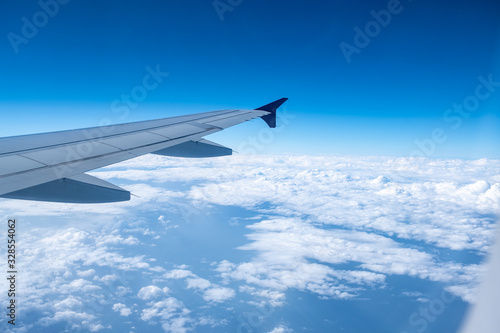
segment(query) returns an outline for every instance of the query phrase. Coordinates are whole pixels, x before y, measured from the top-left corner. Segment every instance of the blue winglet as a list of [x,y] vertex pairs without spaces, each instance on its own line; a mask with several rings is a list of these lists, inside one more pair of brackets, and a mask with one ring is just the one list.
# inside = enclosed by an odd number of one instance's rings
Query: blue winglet
[[260,107],[254,110],[261,110],[269,112],[271,112],[272,113],[261,117],[268,125],[269,127],[274,128],[276,127],[276,112],[279,107],[289,99],[287,98],[282,98],[280,99],[275,101],[264,106]]

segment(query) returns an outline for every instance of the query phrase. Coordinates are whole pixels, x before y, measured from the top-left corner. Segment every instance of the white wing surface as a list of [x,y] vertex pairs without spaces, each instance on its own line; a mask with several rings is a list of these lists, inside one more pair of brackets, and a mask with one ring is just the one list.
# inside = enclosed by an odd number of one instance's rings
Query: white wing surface
[[233,150],[203,139],[203,137],[252,119],[260,117],[271,127],[276,127],[276,111],[287,99],[283,98],[254,110],[224,110],[148,121],[49,133],[0,138],[0,197],[18,199],[58,202],[87,203],[113,202],[130,200],[130,192],[109,183],[86,174],[85,172],[150,153],[168,156],[191,157],[209,157],[231,155]]

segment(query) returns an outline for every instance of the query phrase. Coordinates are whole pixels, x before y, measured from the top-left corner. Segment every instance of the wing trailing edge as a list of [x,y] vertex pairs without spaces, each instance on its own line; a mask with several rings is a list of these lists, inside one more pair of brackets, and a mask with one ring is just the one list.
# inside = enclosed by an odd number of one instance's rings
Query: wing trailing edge
[[152,153],[157,155],[177,157],[192,158],[204,158],[225,156],[232,155],[232,149],[223,146],[211,141],[204,139],[197,141],[189,141],[170,147],[154,152]]
[[130,200],[130,192],[103,180],[86,174],[81,174],[75,176],[59,179],[38,185],[5,194],[0,196],[2,198],[66,203],[105,203],[125,201]]

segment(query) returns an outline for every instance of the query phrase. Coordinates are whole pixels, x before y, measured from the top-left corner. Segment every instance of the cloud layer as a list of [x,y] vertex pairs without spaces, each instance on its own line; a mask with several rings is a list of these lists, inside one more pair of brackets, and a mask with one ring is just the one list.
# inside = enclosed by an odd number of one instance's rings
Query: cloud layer
[[[23,276],[23,304],[31,304],[26,310],[38,314],[23,327],[27,329],[62,327],[75,330],[100,331],[116,329],[117,322],[108,318],[121,318],[122,325],[146,327],[157,326],[168,332],[186,332],[202,327],[224,330],[240,302],[255,307],[287,307],[287,293],[294,290],[309,293],[323,299],[362,299],[367,291],[389,288],[388,277],[399,276],[435,283],[466,301],[474,301],[474,290],[483,272],[480,259],[488,250],[494,234],[494,224],[500,204],[500,161],[480,160],[475,161],[369,157],[260,156],[237,155],[227,158],[196,160],[146,156],[92,173],[129,189],[136,195],[130,202],[111,205],[64,205],[4,200],[0,201],[0,211],[3,216],[16,216],[31,222],[22,230],[21,265]],[[181,236],[179,229],[191,231],[196,222],[215,210],[227,207],[222,223],[227,230],[241,230],[247,240],[227,249],[232,255],[217,254],[216,261],[205,262],[201,257],[188,265],[177,258],[176,254],[163,250],[168,243]],[[403,297],[419,299],[418,303],[425,302],[427,295],[417,290],[409,290]],[[277,321],[270,332],[289,332],[289,324]],[[234,207],[247,210],[245,217],[231,214]],[[221,238],[213,241],[223,244],[228,240]],[[460,260],[462,253],[469,259]]]

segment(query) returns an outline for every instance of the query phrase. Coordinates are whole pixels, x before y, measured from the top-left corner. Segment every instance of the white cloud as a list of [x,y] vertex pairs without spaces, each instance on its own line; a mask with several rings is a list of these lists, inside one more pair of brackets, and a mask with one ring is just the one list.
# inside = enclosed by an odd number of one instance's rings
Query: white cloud
[[99,246],[111,244],[135,245],[139,244],[139,243],[138,239],[132,236],[130,236],[126,238],[124,238],[120,235],[99,235],[96,240],[96,244]]
[[[0,212],[5,216],[15,214],[24,218],[39,216],[50,217],[44,226],[33,223],[23,234],[20,263],[23,273],[25,303],[32,310],[45,311],[39,323],[48,326],[65,320],[72,327],[88,330],[102,330],[107,327],[106,318],[88,304],[92,300],[97,308],[111,309],[123,316],[131,316],[135,305],[125,305],[126,299],[138,290],[127,283],[127,279],[152,278],[148,284],[159,285],[142,287],[136,295],[145,301],[139,312],[144,321],[160,322],[165,331],[183,332],[195,329],[197,325],[215,325],[216,319],[202,321],[194,316],[172,292],[162,285],[184,280],[186,289],[195,294],[210,307],[223,307],[237,296],[235,290],[247,293],[255,304],[286,305],[287,290],[294,289],[314,293],[320,297],[343,298],[363,297],[364,290],[386,287],[389,275],[405,276],[439,282],[449,291],[467,301],[473,301],[475,287],[484,267],[480,265],[459,263],[440,255],[440,251],[466,251],[480,256],[488,250],[492,240],[495,216],[500,208],[500,162],[493,160],[467,161],[371,157],[252,156],[241,155],[211,160],[172,159],[154,156],[146,156],[94,172],[97,177],[110,178],[139,196],[126,203],[95,205],[66,205],[7,200],[0,200]],[[254,214],[250,219],[239,218],[237,226],[228,218],[229,227],[247,226],[247,240],[237,248],[249,257],[245,260],[218,258],[213,272],[219,276],[197,275],[198,270],[180,264],[175,257],[152,257],[138,245],[158,245],[157,238],[167,239],[181,207],[193,207],[189,214],[203,214],[211,205],[229,205],[251,209]],[[428,299],[425,295],[405,295],[421,301]],[[175,269],[165,271],[165,262],[173,263]],[[276,326],[275,332],[287,332],[286,326]]]
[[88,277],[92,276],[96,274],[96,271],[93,269],[89,269],[84,271],[77,270],[76,272],[78,276],[83,277]]
[[191,330],[189,325],[191,324],[192,320],[189,316],[190,311],[185,308],[182,302],[172,297],[166,299],[158,302],[152,302],[149,308],[144,309],[141,315],[141,319],[148,322],[152,320],[159,320],[162,324],[163,329],[167,332],[183,333]]
[[283,326],[279,326],[275,328],[271,331],[268,332],[270,333],[289,333],[293,332],[293,330]]
[[80,300],[73,296],[69,296],[69,297],[61,301],[55,303],[54,306],[57,310],[70,309],[81,307],[82,303]]
[[[109,169],[103,171],[107,176],[140,181],[150,181],[160,184],[166,181],[195,182],[188,195],[195,202],[240,206],[283,217],[256,223],[250,226],[250,243],[239,249],[258,253],[257,259],[244,263],[220,262],[218,269],[224,281],[236,280],[280,291],[290,288],[313,291],[321,295],[344,298],[355,296],[359,287],[384,286],[386,275],[405,275],[447,283],[457,291],[461,288],[472,288],[481,273],[478,265],[465,265],[444,261],[419,247],[405,245],[406,240],[457,251],[468,250],[481,254],[488,250],[493,236],[493,217],[500,207],[500,177],[496,171],[500,165],[500,161],[490,160],[468,161],[381,157],[259,156],[239,155],[211,160],[191,160],[147,157],[125,162],[121,166],[129,169],[125,171]],[[181,270],[166,273],[165,278],[186,278],[189,273]],[[356,263],[351,270],[336,270],[334,264]],[[263,209],[259,207],[270,202],[272,207]],[[194,282],[188,282],[188,288],[194,288]],[[296,216],[308,217],[297,221]]]
[[125,317],[129,316],[132,312],[130,308],[126,307],[127,306],[121,303],[117,303],[113,305],[112,310],[116,312],[119,312],[121,316],[125,316]]
[[60,289],[62,293],[72,294],[80,291],[85,292],[97,291],[98,290],[102,288],[100,287],[92,284],[90,281],[82,279],[75,279],[77,280],[73,280],[67,284],[61,285]]
[[228,300],[234,297],[236,293],[233,289],[225,287],[221,287],[218,285],[198,276],[192,272],[188,270],[184,269],[174,269],[164,274],[164,277],[170,279],[185,279],[187,289],[194,289],[200,292],[202,292],[202,296],[205,301],[215,303],[220,303]]
[[[490,165],[471,166],[472,162],[455,160],[447,161],[437,161],[382,158],[361,158],[283,157],[285,164],[279,164],[271,157],[260,157],[257,164],[253,161],[241,166],[234,162],[230,172],[225,173],[220,182],[210,182],[205,185],[192,187],[190,195],[193,199],[224,205],[234,205],[253,208],[268,201],[276,206],[273,210],[280,214],[297,214],[308,215],[317,223],[378,231],[390,236],[395,235],[457,250],[466,249],[485,250],[490,242],[491,226],[478,224],[478,216],[473,212],[494,213],[500,208],[500,190],[499,180],[493,171],[498,162],[491,160]],[[412,166],[410,171],[400,171],[401,166]],[[450,172],[450,165],[457,169]],[[223,163],[232,163],[232,159]],[[416,161],[420,164],[410,165]]]
[[193,289],[191,288],[197,289],[204,290],[210,287],[211,285],[210,281],[207,280],[202,278],[190,278],[186,279],[188,289]]
[[144,287],[140,289],[137,296],[141,299],[144,300],[149,300],[157,298],[161,296],[169,291],[166,287],[162,289],[156,286],[150,286]]
[[116,281],[120,278],[117,275],[113,274],[109,274],[100,278],[96,277],[95,278],[95,279],[104,283],[108,285],[115,281]]
[[[115,246],[122,247],[135,246],[130,237],[113,234],[110,238],[105,226],[103,230],[81,230],[73,228],[51,228],[35,229],[23,233],[23,245],[18,251],[23,260],[19,261],[19,270],[23,272],[23,311],[38,311],[43,315],[37,324],[47,326],[47,330],[57,323],[64,322],[71,327],[88,331],[100,331],[109,326],[102,325],[101,321],[109,321],[109,318],[101,317],[103,311],[113,299],[126,296],[132,290],[124,284],[131,277],[124,273],[139,270],[144,274],[155,274],[158,270],[148,264],[146,256],[129,256],[119,253]],[[126,315],[130,310],[122,309],[120,315]],[[101,275],[100,271],[109,272]]]
[[268,304],[273,307],[283,306],[286,297],[285,293],[276,290],[266,289],[259,289],[246,285],[240,287],[240,292],[246,292],[254,296],[264,299],[264,301],[260,302],[259,306],[264,307]]
[[82,327],[87,329],[91,331],[98,331],[104,328],[100,323],[93,323],[97,318],[93,315],[88,313],[82,312],[78,312],[70,310],[64,310],[60,311],[56,311],[52,317],[44,317],[39,320],[40,325],[44,326],[48,326],[55,323],[60,322],[66,322],[71,324],[76,327]]
[[182,279],[191,276],[193,276],[193,273],[191,271],[183,269],[174,269],[176,270],[172,270],[164,274],[164,277],[168,279]]
[[212,288],[204,291],[203,299],[209,302],[223,302],[234,297],[236,292],[232,289],[224,287],[215,287],[217,288]]
[[[263,221],[249,226],[255,232],[247,236],[253,241],[239,248],[242,250],[255,251],[259,254],[253,261],[235,265],[223,260],[217,269],[223,278],[240,280],[262,287],[283,291],[293,288],[336,298],[350,298],[355,296],[360,286],[385,286],[385,275],[407,275],[452,284],[471,285],[481,273],[478,265],[467,266],[455,263],[442,263],[428,253],[407,247],[393,240],[380,235],[371,234],[364,232],[334,229],[330,230],[321,229],[301,220],[293,219],[276,219]],[[353,267],[349,270],[337,270],[332,265],[351,263]]]

